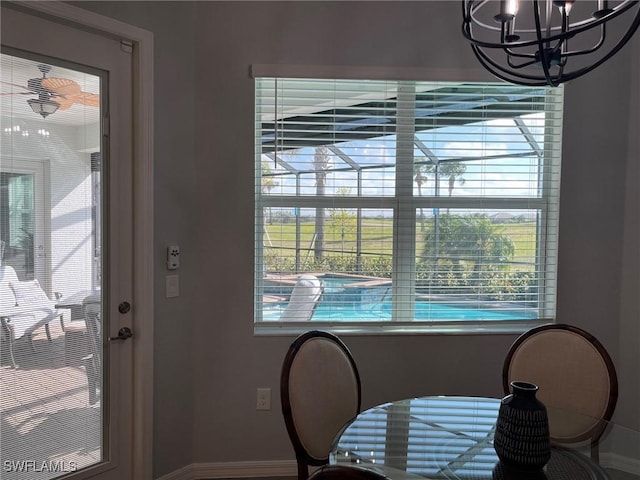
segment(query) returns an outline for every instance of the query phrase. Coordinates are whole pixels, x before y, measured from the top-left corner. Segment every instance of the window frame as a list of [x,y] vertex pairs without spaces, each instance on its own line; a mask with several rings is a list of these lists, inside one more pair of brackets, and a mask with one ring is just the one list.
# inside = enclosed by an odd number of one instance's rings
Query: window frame
[[[553,285],[543,284],[545,294],[539,298],[540,315],[537,319],[492,321],[484,320],[462,321],[416,321],[413,314],[416,301],[416,230],[418,211],[422,208],[450,208],[477,209],[480,202],[483,209],[509,210],[513,209],[536,210],[540,213],[536,230],[536,257],[539,261],[539,268],[546,272],[538,277],[539,282],[547,282],[547,272],[557,271],[557,241],[560,186],[560,179],[540,178],[539,182],[544,185],[556,184],[554,188],[540,188],[542,193],[538,198],[492,197],[475,196],[455,197],[418,196],[414,194],[414,151],[416,141],[415,116],[397,124],[395,191],[393,196],[357,196],[272,195],[263,193],[261,181],[263,153],[259,150],[261,134],[259,118],[260,110],[256,100],[255,159],[255,264],[254,333],[259,334],[297,334],[309,328],[326,328],[340,333],[377,334],[423,334],[517,333],[541,324],[555,321],[557,278],[555,272],[551,280]],[[296,322],[264,321],[262,300],[264,257],[263,237],[265,232],[264,211],[269,208],[316,208],[320,206],[353,209],[375,208],[393,210],[392,295],[393,314],[391,321],[359,322]],[[545,121],[544,143],[553,145],[551,149],[543,148],[541,162],[550,162],[551,167],[543,169],[546,176],[552,175],[552,169],[560,170],[562,141],[548,142],[549,137],[561,137],[562,114],[554,112],[552,118]],[[399,85],[397,102],[405,102],[402,112],[411,112],[415,99],[414,80],[397,80]],[[412,302],[399,301],[408,294],[412,297]],[[254,75],[255,79],[272,75]],[[552,243],[551,254],[546,251]],[[296,74],[295,78],[309,78]],[[553,111],[545,107],[545,113]],[[557,92],[562,95],[562,87]]]

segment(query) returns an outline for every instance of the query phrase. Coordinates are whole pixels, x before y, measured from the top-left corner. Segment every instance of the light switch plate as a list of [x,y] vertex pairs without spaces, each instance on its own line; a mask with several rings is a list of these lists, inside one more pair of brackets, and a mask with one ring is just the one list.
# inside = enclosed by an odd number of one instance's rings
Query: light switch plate
[[165,284],[166,292],[166,298],[173,298],[179,296],[179,275],[167,275],[165,280],[166,286]]

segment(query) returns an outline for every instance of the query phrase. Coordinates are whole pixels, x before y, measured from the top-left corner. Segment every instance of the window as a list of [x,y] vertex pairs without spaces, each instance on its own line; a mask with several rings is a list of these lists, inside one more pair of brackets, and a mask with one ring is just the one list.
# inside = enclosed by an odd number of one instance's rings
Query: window
[[464,330],[528,326],[555,317],[558,213],[563,88],[525,87],[500,83],[336,80],[258,77],[256,81],[256,234],[255,323],[257,331],[273,331],[329,325],[332,329],[373,331]]

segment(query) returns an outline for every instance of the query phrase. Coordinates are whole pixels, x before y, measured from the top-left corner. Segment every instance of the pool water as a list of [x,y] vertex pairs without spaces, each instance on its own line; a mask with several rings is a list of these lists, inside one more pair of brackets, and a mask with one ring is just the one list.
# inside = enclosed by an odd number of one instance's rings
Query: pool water
[[[354,277],[325,274],[319,276],[324,287],[322,296],[312,316],[312,321],[329,322],[392,321],[391,280],[373,277]],[[418,299],[415,304],[415,321],[498,321],[538,319],[537,311],[514,308],[499,310],[470,305],[439,303]],[[288,302],[281,303],[264,303],[263,321],[277,321]],[[280,291],[273,294],[282,296],[285,292]]]
[[[476,321],[480,320],[489,321],[498,321],[528,319],[536,319],[538,315],[534,312],[516,311],[496,311],[474,307],[467,308],[460,306],[451,305],[422,301],[417,301],[415,305],[415,321]],[[312,321],[343,321],[347,322],[364,321],[391,321],[391,312],[392,306],[389,300],[378,304],[355,304],[347,305],[343,304],[319,303],[313,314]],[[267,306],[262,314],[265,321],[274,321],[279,319],[281,313],[286,307],[286,303]]]

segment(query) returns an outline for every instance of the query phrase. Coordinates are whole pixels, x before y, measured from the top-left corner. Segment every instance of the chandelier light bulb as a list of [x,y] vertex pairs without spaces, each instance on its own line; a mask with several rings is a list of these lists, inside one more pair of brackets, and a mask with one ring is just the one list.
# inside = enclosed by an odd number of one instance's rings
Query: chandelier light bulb
[[513,20],[517,14],[518,8],[518,0],[500,0],[500,13],[494,17],[496,21],[500,22],[503,21],[507,22]]

